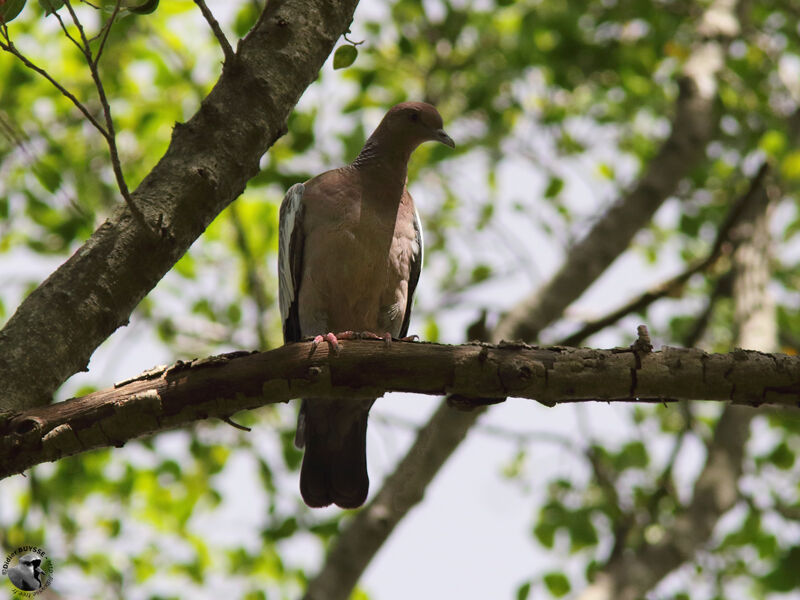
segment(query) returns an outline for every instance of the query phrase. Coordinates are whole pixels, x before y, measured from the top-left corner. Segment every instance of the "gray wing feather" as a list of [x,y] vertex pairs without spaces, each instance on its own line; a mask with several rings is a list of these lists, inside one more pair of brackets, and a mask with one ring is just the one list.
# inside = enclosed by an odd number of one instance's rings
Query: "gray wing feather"
[[279,220],[279,249],[278,264],[279,286],[279,304],[283,327],[284,342],[300,341],[301,337],[297,302],[301,277],[303,244],[303,229],[302,225],[303,211],[302,199],[304,192],[304,186],[301,182],[292,186],[287,192],[281,204]]
[[423,263],[424,249],[424,241],[421,223],[418,211],[415,208],[414,217],[414,226],[416,237],[414,246],[412,246],[412,255],[410,273],[408,285],[407,303],[403,320],[400,332],[400,337],[407,336],[409,326],[414,293],[418,283]]

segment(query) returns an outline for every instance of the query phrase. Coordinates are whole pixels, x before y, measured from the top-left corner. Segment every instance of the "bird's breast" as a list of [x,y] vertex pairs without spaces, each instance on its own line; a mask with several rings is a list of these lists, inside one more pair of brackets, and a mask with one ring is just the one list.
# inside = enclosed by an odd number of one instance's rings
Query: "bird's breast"
[[299,298],[301,330],[304,335],[314,335],[324,330],[336,331],[357,330],[398,335],[405,309],[414,239],[398,229],[397,224],[362,214],[360,219],[342,219],[317,227],[306,236],[303,261],[304,266]]

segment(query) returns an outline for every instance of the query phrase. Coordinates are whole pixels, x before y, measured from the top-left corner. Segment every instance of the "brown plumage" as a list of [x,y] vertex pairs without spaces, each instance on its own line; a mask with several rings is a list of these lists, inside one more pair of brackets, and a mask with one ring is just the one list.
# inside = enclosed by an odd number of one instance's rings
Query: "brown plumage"
[[[436,140],[454,148],[453,140],[443,131],[441,117],[433,105],[411,101],[391,108],[351,165],[328,171],[290,189],[281,205],[279,266],[280,304],[286,343],[329,332],[364,331],[401,337],[407,334],[412,297],[419,276],[422,259],[422,234],[413,201],[406,188],[407,166],[410,155],[421,142]],[[296,443],[305,449],[300,481],[301,493],[308,506],[325,506],[332,503],[348,509],[362,505],[366,498],[369,484],[366,467],[366,432],[368,411],[375,400],[319,399],[304,399],[299,415]]]

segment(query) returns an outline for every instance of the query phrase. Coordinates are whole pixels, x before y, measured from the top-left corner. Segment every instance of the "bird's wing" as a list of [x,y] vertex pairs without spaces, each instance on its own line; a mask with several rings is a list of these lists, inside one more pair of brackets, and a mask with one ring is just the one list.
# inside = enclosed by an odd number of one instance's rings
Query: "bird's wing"
[[281,204],[279,219],[279,252],[278,261],[279,283],[279,303],[285,343],[299,341],[301,337],[298,308],[298,299],[302,265],[304,240],[303,225],[304,206],[302,200],[305,189],[304,184],[299,183],[292,186],[287,192]]
[[424,243],[421,223],[418,212],[415,207],[414,214],[415,243],[412,247],[412,250],[406,308],[400,332],[400,337],[405,337],[408,333],[413,297],[420,275],[423,261]]

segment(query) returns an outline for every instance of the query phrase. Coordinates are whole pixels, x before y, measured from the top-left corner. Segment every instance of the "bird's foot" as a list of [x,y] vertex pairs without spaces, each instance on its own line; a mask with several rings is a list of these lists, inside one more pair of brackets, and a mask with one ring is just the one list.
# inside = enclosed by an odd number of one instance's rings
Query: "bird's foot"
[[341,348],[339,341],[344,340],[382,340],[387,348],[394,341],[413,342],[419,339],[418,335],[413,335],[400,338],[393,338],[391,334],[387,332],[381,335],[368,331],[357,332],[352,330],[348,330],[335,334],[331,332],[311,338],[312,344],[309,354],[309,358],[312,357],[320,343],[325,342],[328,344],[331,354],[338,356],[340,352]]
[[338,336],[330,332],[323,335],[318,335],[313,338],[308,357],[311,358],[315,352],[320,343],[325,342],[328,344],[330,353],[337,357],[340,352],[340,346],[337,339],[341,338],[341,334]]

